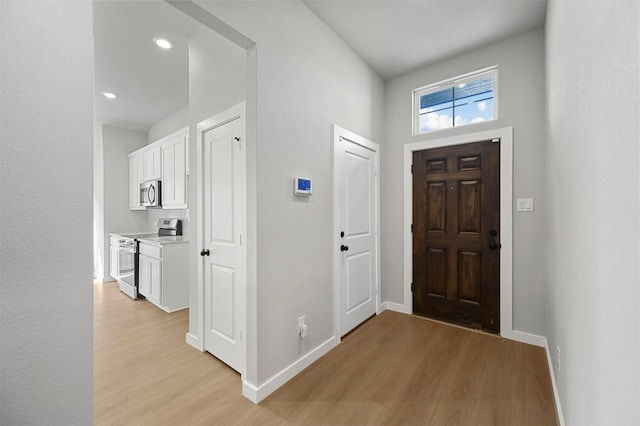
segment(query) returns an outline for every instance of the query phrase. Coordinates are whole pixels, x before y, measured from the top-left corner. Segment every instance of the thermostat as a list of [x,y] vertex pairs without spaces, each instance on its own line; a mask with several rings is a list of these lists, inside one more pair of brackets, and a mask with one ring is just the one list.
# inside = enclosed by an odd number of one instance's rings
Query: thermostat
[[312,183],[311,178],[295,177],[294,180],[294,194],[300,196],[310,196],[312,193]]

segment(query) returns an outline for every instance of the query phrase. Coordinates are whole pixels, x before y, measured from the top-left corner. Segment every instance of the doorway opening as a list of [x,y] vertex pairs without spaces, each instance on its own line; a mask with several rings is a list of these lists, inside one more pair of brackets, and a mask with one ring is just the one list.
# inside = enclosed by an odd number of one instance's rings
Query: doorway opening
[[[143,40],[125,37],[120,24],[110,26],[112,35],[124,39],[124,48],[110,50],[128,53],[134,42],[143,44],[145,48],[157,49],[153,42],[156,35],[141,34],[143,28],[152,27],[156,31],[174,31],[174,35],[167,36],[175,46],[180,43],[187,52],[182,61],[188,77],[181,84],[181,96],[167,94],[162,89],[173,84],[165,74],[161,63],[140,77],[128,72],[126,67],[119,67],[124,79],[140,96],[146,83],[160,81],[160,88],[151,92],[169,99],[186,99],[174,114],[162,114],[143,124],[128,123],[133,127],[126,130],[140,133],[135,142],[144,145],[165,134],[171,133],[171,129],[188,127],[191,138],[186,149],[186,206],[178,210],[159,209],[155,211],[129,209],[126,198],[127,185],[110,185],[121,189],[113,192],[113,199],[104,188],[94,189],[95,211],[101,213],[94,219],[95,247],[105,246],[105,233],[117,231],[138,231],[147,229],[147,223],[155,223],[159,215],[182,218],[184,225],[183,232],[189,239],[189,265],[184,272],[184,280],[189,290],[189,328],[186,338],[188,344],[203,351],[202,299],[203,295],[197,292],[197,262],[201,260],[195,238],[202,230],[197,223],[201,214],[196,207],[198,196],[196,184],[197,164],[200,156],[196,151],[196,123],[241,102],[246,102],[246,137],[244,141],[250,164],[255,163],[256,76],[257,72],[255,43],[192,1],[133,2],[98,2],[103,9],[120,7],[140,9],[140,14],[123,13],[113,10],[110,14],[131,24],[135,36]],[[107,170],[113,170],[106,157],[94,158],[94,168],[101,177],[94,180],[101,184],[110,180],[101,175]],[[255,258],[252,250],[248,256],[245,284],[255,289]],[[96,249],[95,263],[102,266],[96,270],[99,280],[108,279],[108,260]],[[255,243],[255,214],[248,220],[249,230],[243,237],[246,245],[252,248]],[[108,207],[110,215],[118,207],[117,217],[125,217],[128,222],[114,222],[118,229],[112,229],[102,215]],[[256,383],[255,363],[243,370],[242,381]],[[255,195],[255,166],[245,174],[247,185]],[[137,147],[121,149],[116,153],[126,161],[128,153]],[[244,207],[255,212],[255,198],[250,197]],[[257,337],[251,332],[252,342],[245,336],[245,345],[255,347]],[[107,69],[96,64],[96,74],[112,72],[114,67]],[[168,60],[172,50],[159,52],[161,59]],[[160,106],[156,97],[147,102],[151,108]],[[99,77],[95,76],[97,94],[96,99],[100,96]],[[117,170],[117,174],[127,181],[127,171]],[[123,99],[127,97],[123,90],[114,89]],[[251,323],[246,327],[255,331],[257,324]],[[100,126],[103,122],[96,120],[96,135]],[[136,19],[143,21],[145,25],[136,25]],[[201,77],[194,79],[194,68]],[[153,19],[157,12],[163,19]],[[244,312],[255,312],[255,306]],[[118,108],[115,102],[110,107]],[[103,143],[100,136],[100,150]]]

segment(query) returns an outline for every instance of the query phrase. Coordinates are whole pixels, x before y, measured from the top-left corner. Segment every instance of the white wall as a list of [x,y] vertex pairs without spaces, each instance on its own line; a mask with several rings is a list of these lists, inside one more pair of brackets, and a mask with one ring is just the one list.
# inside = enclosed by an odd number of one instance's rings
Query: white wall
[[[260,385],[333,336],[332,246],[333,236],[332,213],[332,159],[331,124],[335,123],[379,143],[383,143],[383,81],[301,2],[278,1],[264,2],[201,2],[200,5],[256,43],[257,80],[246,82],[257,90],[257,140],[249,139],[249,154],[253,148],[256,154],[255,181],[249,180],[249,193],[257,194],[257,284],[247,290],[257,296],[257,371],[249,364],[248,377],[254,385]],[[292,177],[297,174],[313,176],[315,193],[307,203],[294,202],[292,195]],[[309,337],[301,342],[297,334],[297,317],[305,314],[309,330]],[[250,357],[256,348],[249,348]]]
[[128,154],[146,145],[147,137],[146,133],[103,125],[102,130],[103,186],[103,219],[104,227],[103,231],[104,239],[103,247],[104,273],[106,280],[112,280],[109,276],[109,232],[138,232],[155,231],[148,224],[146,212],[129,210],[129,167]]
[[545,249],[548,253],[549,326],[546,334],[554,363],[557,345],[561,352],[560,370],[555,365],[554,370],[566,423],[570,425],[640,425],[640,367],[639,192],[639,31],[638,1],[594,2],[570,2],[551,0],[548,5],[546,34],[547,114],[548,128],[545,171],[548,176],[548,227]]
[[[540,29],[505,41],[488,46],[390,80],[386,85],[386,143],[382,157],[382,300],[403,304],[403,234],[402,230],[403,210],[403,150],[405,144],[491,129],[512,126],[514,130],[514,198],[535,198],[535,213],[513,213],[513,227],[513,325],[514,329],[540,335],[545,332],[545,320],[543,312],[545,304],[544,263],[545,226],[543,213],[546,208],[543,165],[544,159],[544,31]],[[499,118],[495,121],[434,132],[419,136],[412,136],[412,90],[436,82],[487,67],[499,65]]]
[[190,101],[189,118],[192,126],[191,130],[194,135],[193,145],[195,145],[196,124],[246,99],[246,51],[208,28],[203,26],[194,33],[189,41],[189,65],[190,73],[189,96]]
[[93,47],[91,2],[53,1],[0,1],[0,142],[0,236],[0,425],[85,425],[93,423],[92,235]]
[[167,117],[155,124],[149,129],[147,137],[148,143],[152,143],[181,129],[187,126],[189,122],[189,107],[188,105],[176,111]]

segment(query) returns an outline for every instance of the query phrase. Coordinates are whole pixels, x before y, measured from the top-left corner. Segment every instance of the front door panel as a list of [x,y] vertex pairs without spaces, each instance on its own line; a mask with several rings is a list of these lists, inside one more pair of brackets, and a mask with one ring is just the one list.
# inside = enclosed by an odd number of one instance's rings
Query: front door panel
[[482,142],[413,152],[413,313],[497,332],[499,328],[499,143]]

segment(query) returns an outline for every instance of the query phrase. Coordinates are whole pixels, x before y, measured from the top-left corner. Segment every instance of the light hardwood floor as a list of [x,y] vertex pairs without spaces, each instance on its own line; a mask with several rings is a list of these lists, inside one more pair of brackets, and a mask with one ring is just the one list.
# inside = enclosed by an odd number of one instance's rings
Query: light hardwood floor
[[211,355],[197,351],[184,343],[188,327],[188,310],[168,314],[144,301],[134,301],[119,292],[116,283],[95,284],[95,393],[95,425],[418,425],[556,425],[557,421],[544,349],[415,317],[387,311],[367,322],[343,339],[343,343],[257,406],[241,396],[240,376]]

